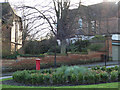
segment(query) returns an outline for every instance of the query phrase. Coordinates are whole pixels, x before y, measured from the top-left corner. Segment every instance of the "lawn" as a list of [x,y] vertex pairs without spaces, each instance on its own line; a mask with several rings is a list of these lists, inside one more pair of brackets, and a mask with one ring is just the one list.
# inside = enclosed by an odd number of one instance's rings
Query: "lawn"
[[[37,89],[37,88],[47,88],[48,89],[48,88],[54,88],[56,90],[56,89],[59,89],[62,88],[63,89],[63,88],[69,88],[70,90],[71,88],[76,88],[77,89],[77,88],[86,88],[85,90],[86,90],[87,88],[91,88],[90,90],[93,88],[106,88],[105,90],[106,90],[107,88],[112,88],[108,90],[116,90],[116,89],[113,88],[118,88],[118,82],[113,82],[113,83],[103,83],[103,84],[96,84],[96,85],[78,85],[78,86],[48,86],[46,87],[46,86],[40,86],[38,87],[38,86],[35,87],[35,86],[32,86],[30,87],[30,86],[12,86],[12,85],[4,85],[3,83],[2,88],[3,88],[3,90],[4,90],[4,88],[9,88],[10,89],[10,88],[19,88],[20,89],[20,88],[22,89],[22,88],[31,88],[32,89],[32,88],[36,88]],[[13,78],[3,79],[3,80],[0,80],[1,81],[9,80]],[[0,85],[1,86],[1,85]],[[17,89],[18,90],[18,89]],[[95,89],[94,89],[95,90]],[[98,90],[98,89],[97,90]],[[103,89],[102,89],[103,90]],[[118,90],[118,89],[117,90]]]

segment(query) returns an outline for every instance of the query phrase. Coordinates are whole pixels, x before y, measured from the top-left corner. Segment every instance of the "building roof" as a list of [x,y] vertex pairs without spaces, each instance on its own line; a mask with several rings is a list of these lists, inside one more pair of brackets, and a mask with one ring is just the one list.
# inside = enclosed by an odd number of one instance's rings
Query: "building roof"
[[[88,7],[90,11],[92,11],[93,14],[91,14],[92,16],[95,12],[96,18],[98,18],[98,19],[102,17],[102,18],[109,17],[107,18],[116,17],[118,16],[118,4],[115,3],[117,2],[103,2],[101,3],[96,4],[92,5],[89,5]],[[95,17],[94,16],[94,18],[95,18]]]
[[18,16],[17,16],[15,11],[10,5],[8,2],[2,2],[4,3],[0,3],[2,6],[2,20],[3,24],[12,24],[12,19],[13,21],[14,16],[18,18],[19,18],[19,19],[21,23],[21,18]]

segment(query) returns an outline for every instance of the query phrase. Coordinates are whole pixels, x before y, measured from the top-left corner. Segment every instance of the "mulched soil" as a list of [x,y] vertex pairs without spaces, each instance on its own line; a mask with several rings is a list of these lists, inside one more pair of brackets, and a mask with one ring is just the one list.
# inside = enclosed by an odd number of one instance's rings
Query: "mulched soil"
[[[70,84],[62,85],[64,84],[52,85],[37,85],[27,84],[15,82],[14,80],[4,80],[6,81],[2,81],[2,84],[8,85],[21,86],[46,86],[44,87],[49,86],[76,86],[81,84]],[[85,85],[89,85],[87,84],[82,84]]]
[[[73,86],[82,85],[80,84],[70,84],[62,85],[64,84],[54,85],[37,85],[27,84],[15,82],[14,80],[4,80],[6,81],[2,81],[2,84],[8,85],[21,86],[46,86],[44,87],[49,86]],[[96,85],[94,84],[81,84],[84,85]],[[98,84],[100,84],[99,82]]]
[[31,85],[27,85],[23,83],[19,83],[14,81],[15,80],[6,80],[1,82],[3,83],[1,84],[9,85],[22,86],[33,86]]

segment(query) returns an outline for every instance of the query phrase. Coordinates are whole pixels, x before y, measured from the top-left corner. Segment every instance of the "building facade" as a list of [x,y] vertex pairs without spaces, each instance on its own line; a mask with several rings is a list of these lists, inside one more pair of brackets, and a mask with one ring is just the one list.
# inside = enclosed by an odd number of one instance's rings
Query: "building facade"
[[[71,21],[67,24],[70,24],[70,22],[74,22],[73,28],[75,31],[75,32],[72,37],[75,37],[77,41],[76,35],[82,36],[83,35],[89,37],[97,35],[105,35],[106,37],[106,41],[103,43],[105,43],[106,55],[110,57],[116,57],[115,55],[119,54],[118,53],[118,51],[115,52],[118,54],[113,53],[114,50],[120,50],[116,48],[119,46],[116,46],[112,45],[112,35],[116,34],[120,34],[120,30],[119,29],[120,25],[118,24],[120,24],[119,20],[120,22],[119,16],[120,18],[120,12],[119,5],[120,7],[120,2],[116,3],[117,2],[106,2],[106,0],[104,2],[100,3],[87,6],[81,5],[77,8],[75,9],[71,9],[69,12],[69,18]],[[74,19],[74,20],[72,19],[73,17]],[[114,49],[115,47],[116,49]]]
[[5,55],[13,54],[14,52],[19,50],[22,46],[22,21],[20,17],[16,15],[16,14],[12,8],[11,7],[9,3],[5,2],[5,3],[0,3],[1,4],[2,4],[2,54]]
[[113,40],[112,43],[112,60],[118,60],[119,62],[120,58],[120,54],[119,56],[120,52],[120,40]]
[[120,32],[118,28],[119,25],[118,24],[119,19],[118,16],[118,8],[119,4],[117,4],[114,2],[104,2],[100,3],[87,6],[80,5],[79,8],[76,9],[72,9],[70,14],[72,15],[69,15],[74,17],[73,13],[78,15],[75,15],[76,17],[74,21],[75,24],[76,22],[76,25],[74,25],[74,28],[76,28],[76,34],[89,36],[100,35],[116,34],[120,34]]

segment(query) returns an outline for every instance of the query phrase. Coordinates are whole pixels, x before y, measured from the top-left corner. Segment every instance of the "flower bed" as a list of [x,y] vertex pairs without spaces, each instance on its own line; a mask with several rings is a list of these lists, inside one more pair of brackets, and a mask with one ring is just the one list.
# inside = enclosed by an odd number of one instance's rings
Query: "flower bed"
[[92,69],[90,70],[86,68],[77,66],[70,67],[66,66],[62,66],[62,67],[55,69],[47,69],[38,71],[34,70],[30,70],[18,71],[13,74],[13,80],[17,82],[28,84],[37,85],[59,85],[63,84],[61,85],[76,84],[91,84],[104,83],[109,82],[118,81],[118,77],[120,77],[120,72],[117,71],[119,70],[115,70],[109,71],[111,72],[100,70],[102,69],[96,70],[92,70]]

